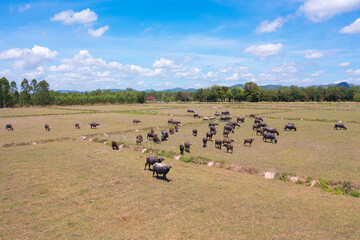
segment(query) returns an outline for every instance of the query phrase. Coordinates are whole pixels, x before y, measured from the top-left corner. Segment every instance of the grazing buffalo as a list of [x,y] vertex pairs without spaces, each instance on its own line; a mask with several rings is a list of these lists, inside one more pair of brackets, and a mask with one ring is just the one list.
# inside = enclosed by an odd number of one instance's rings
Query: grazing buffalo
[[263,141],[266,141],[268,139],[272,140],[269,142],[271,142],[275,141],[273,142],[277,143],[277,140],[274,134],[272,133],[264,133],[263,136]]
[[215,126],[210,126],[210,132],[214,134],[212,135],[216,135],[216,131],[217,133]]
[[226,146],[227,145],[232,143],[233,142],[235,141],[232,139],[226,138],[222,140],[222,145]]
[[261,124],[261,120],[257,119],[255,119],[254,122],[255,123],[259,124],[260,122]]
[[207,137],[205,137],[202,139],[203,143],[203,148],[206,148],[207,144],[207,140],[208,142]]
[[79,123],[75,123],[75,127],[76,129],[80,129],[80,127]]
[[112,141],[112,149],[115,150],[119,150],[119,147],[116,141]]
[[138,135],[137,137],[136,135],[136,142],[137,144],[141,144],[143,140],[143,139],[142,135]]
[[188,113],[195,113],[195,111],[193,110],[187,110]]
[[165,160],[162,158],[160,158],[152,156],[148,156],[146,159],[146,161],[144,170],[146,170],[147,165],[149,165],[149,169],[151,169],[150,166],[155,164],[156,163],[160,163]]
[[50,128],[48,124],[45,124],[45,129],[46,131],[50,131]]
[[241,126],[237,123],[238,122],[232,121],[230,122],[229,122],[225,125],[230,125],[235,129],[236,126],[239,127]]
[[161,131],[162,135],[161,140],[164,141],[166,141],[169,136],[168,132],[164,129]]
[[180,121],[175,121],[174,119],[173,124],[178,125],[182,124],[181,123]]
[[251,147],[251,145],[254,140],[254,138],[247,138],[249,139],[244,139],[244,144],[245,146],[247,142],[248,143],[250,144]]
[[250,114],[250,118],[255,118],[256,117],[255,114]]
[[217,148],[221,149],[222,141],[223,140],[217,139],[215,141],[215,148]]
[[203,117],[203,121],[209,121],[210,120],[209,117]]
[[227,138],[228,138],[228,136],[230,132],[231,131],[225,130],[223,132],[223,136]]
[[173,167],[172,166],[163,164],[161,163],[155,163],[153,166],[153,178],[156,172],[156,177],[158,177],[158,174],[163,174],[163,179],[166,180],[168,179],[166,177],[167,173],[171,170],[169,169]]
[[336,123],[334,127],[335,130],[336,128],[336,130],[340,128],[340,129],[347,130],[347,129],[344,124],[340,123]]
[[142,122],[141,121],[136,119],[134,119],[133,122],[133,124],[137,124]]
[[94,128],[98,128],[96,127],[101,125],[100,124],[95,122],[91,122],[90,125],[91,129]]
[[210,141],[212,141],[212,139],[213,133],[211,132],[206,132],[206,139]]
[[210,122],[209,125],[209,127],[218,125],[220,124],[216,123]]
[[266,123],[262,122],[258,124],[260,125],[258,126],[262,127],[266,127],[268,125]]
[[228,121],[232,119],[232,117],[226,116],[225,117],[223,116],[219,119],[222,121]]
[[179,125],[175,125],[175,132],[178,132],[179,128]]
[[293,123],[289,123],[285,125],[284,130],[284,131],[289,130],[293,130],[297,131],[297,130],[294,124]]
[[147,140],[152,140],[153,139],[155,134],[153,132],[149,132],[147,135]]
[[154,143],[160,144],[161,143],[160,139],[156,136],[154,136],[153,139]]
[[169,119],[168,122],[169,123],[173,124],[173,119]]
[[221,116],[222,115],[218,112],[216,112],[215,115],[217,117]]
[[198,114],[194,114],[193,117],[196,118],[200,118],[200,115]]
[[215,120],[215,117],[209,117],[210,120]]
[[253,124],[253,130],[261,128],[262,127],[258,124]]
[[257,128],[259,129],[256,129],[256,134],[257,136],[259,132],[261,136],[262,135],[264,134],[264,133],[262,129],[261,128]]
[[197,134],[197,129],[193,129],[192,133],[194,137],[195,136],[196,138]]
[[181,144],[179,147],[180,153],[182,156],[184,153],[184,145]]
[[151,133],[154,133],[154,129],[152,127],[151,129]]
[[263,128],[263,132],[265,132],[273,133],[277,134],[278,137],[279,135],[278,131],[274,128],[266,127],[265,127]]
[[231,154],[233,154],[233,146],[231,144],[227,144],[228,145],[225,145],[228,153],[229,151],[230,150],[231,150]]
[[264,120],[260,117],[255,117],[255,119],[260,120],[262,123],[263,121]]
[[13,127],[12,124],[6,124],[5,127],[6,130],[11,131],[9,130],[13,131]]
[[170,135],[173,135],[175,131],[174,128],[170,127],[172,128],[169,128],[169,131]]
[[234,131],[233,127],[229,125],[225,125],[224,128],[224,130],[231,131],[233,134],[234,132]]
[[221,114],[224,115],[230,115],[229,111],[222,111]]
[[191,144],[188,142],[186,142],[184,143],[185,151],[190,152],[190,148]]
[[243,117],[237,117],[237,122],[239,122],[244,123],[245,119],[245,117],[241,116]]

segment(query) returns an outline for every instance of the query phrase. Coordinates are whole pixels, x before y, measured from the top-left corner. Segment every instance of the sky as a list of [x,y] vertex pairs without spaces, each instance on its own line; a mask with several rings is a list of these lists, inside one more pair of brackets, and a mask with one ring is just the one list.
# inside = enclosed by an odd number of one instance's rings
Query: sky
[[220,0],[171,0],[65,1],[0,1],[0,78],[5,77],[10,81],[16,81],[19,87],[24,78],[28,79],[47,80],[52,90],[71,90],[86,91],[98,89],[120,89],[131,88],[139,90],[153,89],[158,90],[178,87],[187,88],[204,88],[216,85],[230,86],[251,81],[261,85],[273,84],[288,86],[292,85],[305,86],[334,83],[345,81],[351,84],[360,85],[360,0]]

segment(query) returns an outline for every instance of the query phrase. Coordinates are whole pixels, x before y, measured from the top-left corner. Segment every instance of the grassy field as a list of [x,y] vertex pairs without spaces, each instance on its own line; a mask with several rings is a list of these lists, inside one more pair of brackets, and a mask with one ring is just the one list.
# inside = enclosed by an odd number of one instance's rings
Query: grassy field
[[[0,127],[11,122],[15,128],[14,132],[4,130],[0,137],[0,180],[0,239],[153,239],[157,238],[172,239],[359,239],[360,229],[360,199],[351,196],[331,194],[318,188],[276,180],[269,180],[257,175],[236,172],[200,164],[187,163],[173,159],[172,154],[178,155],[178,146],[185,141],[192,143],[191,151],[182,158],[201,157],[208,160],[266,171],[295,173],[301,177],[323,178],[335,181],[348,181],[360,187],[360,121],[357,117],[360,104],[350,103],[278,103],[208,104],[153,104],[144,105],[108,105],[13,109],[0,110]],[[233,154],[214,148],[214,142],[208,142],[208,148],[202,148],[202,138],[208,130],[207,122],[192,118],[186,109],[193,109],[202,116],[211,116],[217,111],[229,110],[233,117],[242,115],[255,114],[264,116],[266,124],[279,129],[278,144],[264,143],[251,128],[253,121],[249,118],[229,137],[235,140]],[[123,148],[114,152],[109,145],[100,142],[114,140],[131,145],[135,144],[135,135],[141,134],[145,136],[152,126],[159,135],[161,129],[169,128],[167,121],[170,117],[182,122],[179,132],[160,144],[146,141],[138,148],[162,152],[166,157],[164,163],[173,165],[168,176],[169,182],[152,177],[152,172],[143,170],[146,156],[150,153]],[[282,118],[296,118],[301,115],[304,120],[291,120],[298,128],[298,132],[283,132],[283,126],[290,121]],[[333,131],[334,120],[343,120],[349,131]],[[251,137],[255,138],[252,148],[243,146],[242,139]],[[97,129],[90,129],[88,123],[92,121],[97,121],[102,125]],[[219,132],[213,139],[222,138],[221,134],[224,122],[219,122]],[[138,126],[131,123],[135,118],[143,121]],[[45,132],[44,123],[50,124],[51,132]],[[194,128],[198,129],[198,138],[190,134]],[[80,122],[81,130],[75,130],[74,122]],[[3,146],[10,143],[16,143],[11,147]],[[86,135],[84,141],[79,138]]]

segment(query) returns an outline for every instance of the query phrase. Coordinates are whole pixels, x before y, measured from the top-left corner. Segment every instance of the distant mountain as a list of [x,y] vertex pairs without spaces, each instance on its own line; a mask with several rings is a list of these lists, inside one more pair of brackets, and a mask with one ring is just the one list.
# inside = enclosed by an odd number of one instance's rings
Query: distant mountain
[[350,85],[346,82],[341,82],[337,84],[318,85],[312,85],[312,87],[319,87],[328,88],[330,86],[343,86],[348,89],[350,88]]
[[284,87],[281,85],[262,85],[264,86],[259,86],[262,88],[266,90],[270,89],[271,88],[275,89],[276,90],[281,87]]
[[350,87],[350,85],[346,82],[342,82],[335,85],[339,86],[343,86],[347,89],[351,88]]
[[243,84],[237,84],[229,87],[233,88],[235,87],[239,87],[243,88]]
[[73,90],[57,90],[57,92],[64,93],[74,93],[79,91]]
[[145,92],[156,92],[156,90],[154,89],[149,89],[145,90]]
[[162,92],[178,92],[185,91],[190,92],[194,92],[198,89],[191,88],[187,89],[181,88],[174,88],[170,89],[167,89],[159,91]]

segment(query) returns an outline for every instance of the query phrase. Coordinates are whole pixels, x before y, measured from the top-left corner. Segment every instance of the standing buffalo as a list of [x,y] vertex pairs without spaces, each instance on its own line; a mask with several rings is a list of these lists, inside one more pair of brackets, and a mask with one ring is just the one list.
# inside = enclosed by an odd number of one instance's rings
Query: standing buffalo
[[193,117],[196,118],[200,118],[200,115],[198,114],[194,114]]
[[221,116],[222,115],[218,112],[216,112],[215,115],[217,117]]
[[233,141],[235,140],[226,138],[222,140],[222,145],[226,146],[227,145],[232,144],[230,143],[235,142]]
[[10,130],[13,131],[13,127],[12,124],[6,124],[5,128],[6,130]]
[[207,142],[207,140],[208,142],[207,137],[205,137],[202,139],[203,143],[203,148],[206,148]]
[[224,115],[230,115],[229,111],[222,111],[221,114]]
[[100,126],[100,124],[95,122],[91,122],[90,125],[91,128],[97,128],[95,127]]
[[228,153],[231,149],[231,154],[233,154],[233,146],[231,144],[227,144],[226,146],[225,144],[227,151]]
[[163,174],[163,179],[166,180],[168,179],[166,177],[167,173],[171,170],[169,169],[173,167],[172,166],[163,164],[161,163],[155,163],[153,166],[153,178],[156,172],[156,176],[158,177],[158,174]]
[[206,139],[210,141],[212,141],[212,139],[213,133],[211,132],[206,132]]
[[239,127],[241,126],[237,123],[238,122],[232,121],[229,122],[225,125],[230,125],[231,126],[235,129],[236,126]]
[[46,131],[50,131],[50,128],[48,124],[45,124],[45,129]]
[[223,132],[223,136],[227,138],[228,138],[228,136],[230,132],[231,131],[225,130]]
[[269,142],[271,142],[275,141],[273,142],[277,143],[277,140],[274,134],[272,133],[264,133],[263,136],[263,141],[266,141],[268,139],[272,140]]
[[181,144],[179,147],[180,153],[182,156],[184,153],[184,145]]
[[262,123],[263,121],[264,120],[260,117],[255,117],[255,119],[260,120]]
[[149,165],[149,169],[151,169],[150,166],[155,164],[156,163],[160,163],[165,159],[161,158],[160,158],[152,156],[148,156],[146,159],[145,167],[144,170],[146,170],[147,165]]
[[119,147],[116,141],[112,141],[112,149],[115,150],[119,150]]
[[147,135],[147,140],[152,140],[156,134],[152,133],[154,132],[149,132]]
[[248,143],[250,144],[251,147],[251,145],[254,140],[254,138],[249,138],[251,139],[244,139],[244,144],[245,146],[247,142]]
[[239,122],[244,123],[245,119],[245,117],[241,116],[242,117],[237,117],[237,122]]
[[231,132],[234,133],[234,131],[233,127],[229,125],[225,125],[224,128],[224,132],[226,130]]
[[258,124],[253,124],[253,130],[261,128],[262,127]]
[[194,134],[192,135],[196,137],[197,135],[197,129],[193,129],[192,133]]
[[268,125],[266,123],[262,122],[258,124],[260,125],[258,126],[262,127],[266,127]]
[[215,141],[215,148],[217,148],[221,149],[222,141],[223,140],[217,139]]
[[142,122],[141,121],[136,119],[134,119],[133,122],[133,124],[137,124]]
[[250,118],[255,118],[255,114],[250,114]]
[[160,144],[161,143],[160,139],[156,136],[154,136],[153,139],[154,143],[156,143]]
[[276,133],[277,135],[278,137],[279,135],[278,131],[274,128],[271,128],[266,126],[266,127],[263,128],[263,132]]
[[297,131],[297,130],[294,124],[293,123],[289,123],[285,125],[284,130],[284,131],[287,130],[293,130]]
[[209,125],[209,127],[218,125],[218,123],[216,123],[210,122]]
[[193,110],[187,110],[188,113],[195,113],[195,111]]
[[177,125],[175,125],[175,132],[178,132],[179,128],[179,126]]
[[190,148],[191,144],[188,142],[186,142],[184,143],[185,151],[190,152]]
[[75,123],[75,127],[76,129],[80,129],[80,127],[79,123]]
[[232,119],[232,117],[227,116],[223,116],[219,119],[222,121],[227,121]]
[[136,142],[137,144],[141,144],[143,140],[143,139],[142,135],[138,135],[137,137],[136,135]]
[[216,135],[216,131],[217,132],[215,127],[214,126],[210,126],[210,132],[214,134],[212,135]]
[[256,131],[256,135],[258,135],[259,132],[261,136],[262,135],[264,134],[264,133],[262,129],[260,128],[259,127]]
[[336,128],[336,130],[340,128],[340,129],[347,130],[347,129],[344,124],[340,123],[336,123],[334,127],[335,130]]
[[171,136],[172,135],[174,134],[174,128],[170,127],[172,128],[169,128],[169,132]]
[[167,130],[163,129],[161,132],[162,134],[161,140],[164,141],[166,141],[169,136]]

